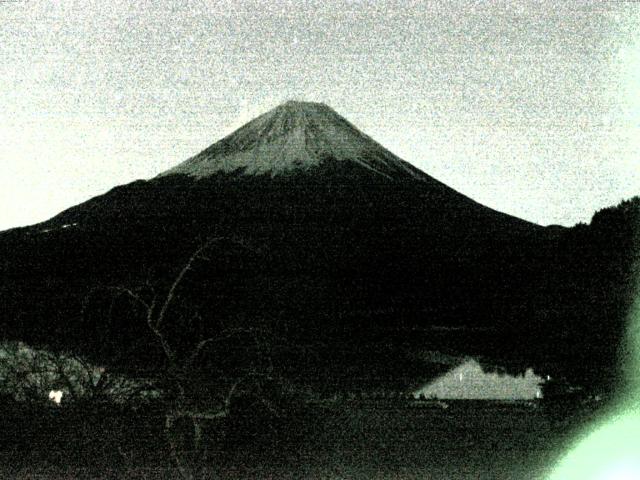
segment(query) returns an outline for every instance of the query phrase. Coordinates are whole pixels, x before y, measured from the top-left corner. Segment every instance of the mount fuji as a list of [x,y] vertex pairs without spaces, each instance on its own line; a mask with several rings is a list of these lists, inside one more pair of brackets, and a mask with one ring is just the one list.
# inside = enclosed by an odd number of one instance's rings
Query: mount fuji
[[[520,371],[535,365],[549,369],[566,362],[575,365],[568,335],[559,333],[567,315],[564,303],[579,282],[583,293],[591,292],[575,274],[568,282],[576,234],[581,243],[586,237],[574,229],[546,228],[487,208],[449,187],[394,155],[324,104],[290,101],[268,111],[193,157],[154,178],[126,184],[69,209],[40,224],[0,233],[0,268],[5,310],[2,327],[8,337],[43,344],[54,339],[66,348],[82,349],[102,361],[146,365],[156,362],[145,327],[124,310],[114,313],[103,304],[87,309],[87,298],[104,285],[134,286],[167,283],[205,238],[226,238],[211,255],[209,264],[193,274],[184,295],[196,302],[204,331],[218,324],[267,324],[279,330],[291,343],[317,346],[320,360],[305,369],[347,382],[355,378],[397,378],[414,373],[416,353],[422,349],[491,357]],[[603,356],[607,346],[593,346]],[[296,359],[299,368],[310,359]]]

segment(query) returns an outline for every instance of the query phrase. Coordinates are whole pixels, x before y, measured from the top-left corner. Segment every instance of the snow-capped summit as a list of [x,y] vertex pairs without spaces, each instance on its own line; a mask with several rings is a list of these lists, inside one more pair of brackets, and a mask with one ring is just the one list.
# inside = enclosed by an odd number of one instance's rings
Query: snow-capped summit
[[241,171],[247,175],[264,174],[273,176],[298,171],[307,171],[330,162],[335,169],[346,163],[351,167],[355,165],[389,179],[400,179],[404,178],[423,179],[428,176],[393,154],[362,132],[325,104],[299,101],[288,101],[261,115],[198,154],[160,175],[181,174],[197,177],[205,177],[215,173]]

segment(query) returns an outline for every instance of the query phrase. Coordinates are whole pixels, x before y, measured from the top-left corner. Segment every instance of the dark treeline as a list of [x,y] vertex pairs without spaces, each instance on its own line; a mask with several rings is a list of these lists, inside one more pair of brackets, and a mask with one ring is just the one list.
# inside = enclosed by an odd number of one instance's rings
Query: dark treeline
[[[437,374],[423,365],[417,353],[424,348],[490,357],[519,372],[530,366],[589,385],[615,378],[626,313],[630,303],[640,201],[638,197],[595,214],[591,223],[570,228],[541,227],[490,210],[438,183],[385,181],[353,166],[340,171],[272,177],[220,174],[198,181],[177,175],[119,187],[36,226],[0,234],[0,267],[2,274],[3,333],[5,337],[81,351],[94,360],[123,368],[154,369],[163,363],[162,353],[138,310],[125,296],[114,296],[111,287],[127,287],[144,296],[154,289],[165,292],[190,254],[209,237],[222,238],[191,271],[179,291],[181,301],[172,308],[170,334],[177,343],[215,335],[231,327],[258,327],[273,350],[270,357],[287,375],[318,384],[406,385]],[[238,339],[209,352],[211,364],[233,363],[235,356],[244,358],[247,350]],[[434,332],[433,327],[456,327]]]

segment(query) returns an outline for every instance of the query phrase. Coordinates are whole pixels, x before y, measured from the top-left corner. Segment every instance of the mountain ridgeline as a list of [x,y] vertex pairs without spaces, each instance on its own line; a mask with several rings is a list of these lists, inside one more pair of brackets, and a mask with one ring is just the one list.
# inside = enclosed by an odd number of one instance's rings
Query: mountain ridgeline
[[[393,155],[324,104],[288,102],[260,116],[192,158],[153,179],[127,184],[65,211],[45,223],[0,233],[0,267],[2,274],[3,331],[7,337],[80,350],[102,362],[144,369],[157,364],[163,357],[137,308],[121,296],[115,300],[108,287],[125,287],[145,296],[151,287],[166,290],[194,250],[207,239],[216,237],[204,260],[193,266],[179,293],[183,301],[169,312],[174,336],[188,346],[190,339],[213,335],[221,326],[264,326],[280,343],[302,347],[281,352],[278,359],[291,376],[330,384],[407,385],[431,374],[418,358],[423,349],[480,356],[519,372],[528,366],[590,386],[613,379],[631,297],[633,265],[636,260],[640,203],[637,198],[596,214],[591,224],[570,228],[538,226],[478,204]],[[197,312],[198,324],[187,318],[186,310]]]

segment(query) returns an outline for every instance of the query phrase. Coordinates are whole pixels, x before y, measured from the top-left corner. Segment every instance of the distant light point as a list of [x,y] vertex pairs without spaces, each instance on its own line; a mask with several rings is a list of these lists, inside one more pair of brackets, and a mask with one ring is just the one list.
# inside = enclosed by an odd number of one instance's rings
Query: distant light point
[[63,394],[64,393],[60,390],[51,390],[49,393],[49,399],[55,403],[55,404],[60,405]]

